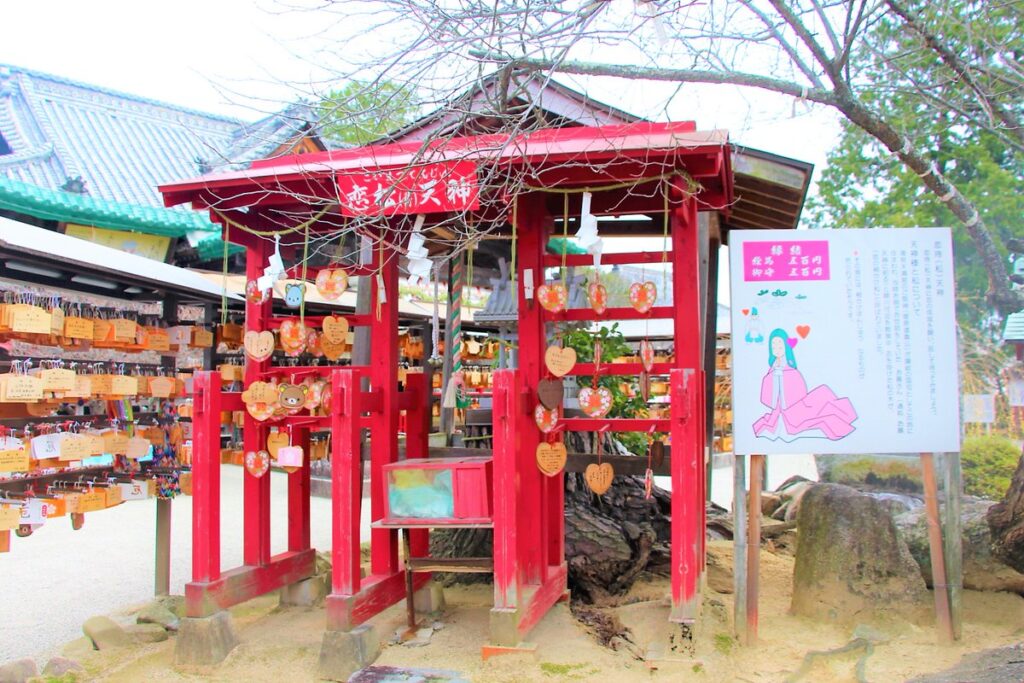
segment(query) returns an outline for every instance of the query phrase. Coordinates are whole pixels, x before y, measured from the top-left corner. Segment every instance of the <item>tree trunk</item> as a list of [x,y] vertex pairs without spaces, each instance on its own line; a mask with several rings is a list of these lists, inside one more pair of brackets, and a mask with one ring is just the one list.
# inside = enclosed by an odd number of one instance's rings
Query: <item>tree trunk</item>
[[991,507],[986,515],[992,538],[992,554],[1009,566],[1019,572],[1024,572],[1024,456],[1022,456],[1003,500]]

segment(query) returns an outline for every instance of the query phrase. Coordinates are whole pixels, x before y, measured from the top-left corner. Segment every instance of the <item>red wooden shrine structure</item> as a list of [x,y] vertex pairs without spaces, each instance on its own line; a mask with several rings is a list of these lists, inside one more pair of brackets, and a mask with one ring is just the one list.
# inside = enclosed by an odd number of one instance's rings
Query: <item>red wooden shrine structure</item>
[[[326,609],[328,630],[348,631],[406,596],[396,528],[381,528],[386,499],[385,466],[397,462],[399,416],[406,410],[406,458],[428,457],[429,388],[413,373],[402,392],[398,381],[398,260],[412,232],[412,214],[425,214],[424,235],[430,240],[432,226],[459,215],[466,225],[492,225],[498,233],[514,236],[517,252],[519,367],[495,372],[492,505],[494,589],[490,644],[515,646],[567,590],[567,571],[564,550],[563,474],[547,477],[536,466],[535,451],[543,436],[532,418],[538,382],[547,375],[543,355],[551,337],[551,322],[665,318],[674,321],[676,354],[672,363],[658,363],[651,374],[669,374],[671,407],[668,419],[561,418],[561,429],[580,432],[657,431],[671,434],[672,512],[671,621],[688,622],[696,619],[704,560],[704,525],[706,420],[701,277],[698,211],[726,212],[733,198],[728,136],[722,131],[699,132],[691,122],[539,130],[528,134],[468,136],[426,143],[399,143],[265,160],[244,171],[206,176],[161,187],[167,206],[189,202],[223,225],[225,239],[245,247],[248,279],[260,277],[274,246],[268,235],[327,212],[336,220],[310,225],[313,232],[339,231],[340,216],[351,216],[353,228],[389,245],[373,251],[372,263],[352,269],[372,288],[373,314],[346,316],[351,325],[369,327],[373,353],[368,367],[272,367],[266,362],[246,361],[245,384],[274,377],[298,381],[311,374],[328,374],[332,399],[328,416],[300,413],[283,419],[296,444],[307,446],[310,429],[330,428],[333,477],[333,578]],[[186,590],[188,616],[205,616],[314,574],[314,550],[310,547],[309,462],[288,476],[288,551],[272,557],[270,550],[270,478],[244,474],[244,565],[224,572],[219,558],[220,411],[243,409],[239,393],[223,392],[217,373],[199,373],[195,379],[194,449],[193,577]],[[581,195],[563,191],[590,188],[594,216],[649,216],[629,224],[628,234],[667,236],[673,304],[641,313],[632,308],[609,308],[600,315],[587,307],[549,313],[533,298],[547,267],[590,265],[591,255],[549,255],[544,248],[559,216],[581,214]],[[359,432],[370,431],[371,558],[364,576],[360,564],[360,519],[363,483]],[[280,326],[268,303],[248,303],[245,329],[260,331]],[[603,265],[661,263],[660,251],[604,255]],[[264,447],[269,427],[245,415],[245,451]],[[430,523],[411,531],[412,556],[427,555]],[[640,375],[641,364],[603,364],[601,374]],[[578,363],[569,374],[594,375],[594,364]],[[416,587],[429,580],[429,574],[419,574]]]

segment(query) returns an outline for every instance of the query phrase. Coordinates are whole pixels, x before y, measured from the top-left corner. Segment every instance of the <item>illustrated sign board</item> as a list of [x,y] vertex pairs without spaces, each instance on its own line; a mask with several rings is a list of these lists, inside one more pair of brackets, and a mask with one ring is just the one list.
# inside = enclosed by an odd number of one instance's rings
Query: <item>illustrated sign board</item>
[[475,162],[466,160],[409,166],[400,169],[341,174],[337,177],[338,195],[342,215],[351,217],[448,212],[478,208],[478,187]]
[[967,394],[963,396],[963,422],[968,423],[991,424],[995,422],[996,414],[995,400],[996,396],[991,394]]
[[740,454],[910,453],[959,451],[960,417],[951,232],[946,228],[796,231],[782,230],[731,231],[729,242],[732,314],[734,453]]
[[89,241],[129,253],[159,261],[165,261],[170,245],[170,237],[143,233],[112,230],[68,223],[65,228],[66,235]]

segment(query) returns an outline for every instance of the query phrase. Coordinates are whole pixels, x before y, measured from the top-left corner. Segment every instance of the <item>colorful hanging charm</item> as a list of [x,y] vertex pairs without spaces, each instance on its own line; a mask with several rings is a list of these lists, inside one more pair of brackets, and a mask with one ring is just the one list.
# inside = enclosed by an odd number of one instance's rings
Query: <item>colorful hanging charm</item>
[[561,406],[564,394],[563,383],[561,379],[551,378],[546,378],[539,381],[537,389],[538,399],[543,406],[549,410],[553,410]]
[[589,416],[593,418],[602,418],[606,416],[612,407],[613,398],[610,390],[605,387],[599,387],[595,388],[587,387],[583,387],[579,392],[578,397],[580,408]]
[[257,451],[250,451],[245,454],[245,466],[249,474],[257,478],[261,477],[268,471],[270,463],[270,454],[265,450],[259,450]]
[[655,352],[653,345],[649,340],[645,339],[640,342],[639,351],[641,362],[645,371],[649,373],[651,372],[654,364]]
[[590,489],[597,495],[603,495],[611,486],[614,476],[614,471],[610,463],[602,463],[601,444],[600,446],[601,437],[600,433],[595,435],[595,449],[598,462],[589,464],[584,471],[584,479]]
[[565,310],[568,302],[568,293],[565,284],[561,282],[556,282],[549,284],[544,284],[537,288],[537,297],[542,307],[553,313],[558,313]]
[[606,287],[598,281],[590,284],[588,287],[588,297],[591,308],[597,315],[603,315],[607,309],[608,295]]
[[541,405],[537,405],[534,412],[535,421],[539,429],[544,433],[550,433],[556,427],[558,419],[558,410],[547,410]]
[[279,332],[279,337],[281,345],[286,354],[293,356],[301,354],[305,349],[306,344],[308,340],[308,335],[306,327],[300,320],[294,319],[290,319],[282,322]]
[[259,305],[267,301],[270,295],[270,290],[261,290],[258,286],[257,280],[247,280],[245,291],[246,302]]
[[315,285],[318,292],[323,298],[332,301],[336,300],[348,289],[349,279],[347,272],[343,269],[323,269],[318,273],[315,281]]
[[284,300],[286,305],[291,308],[300,308],[304,302],[305,288],[305,283],[289,283],[285,285]]
[[653,308],[657,298],[657,288],[654,282],[648,281],[640,283],[634,283],[630,286],[629,293],[630,302],[634,309],[641,313],[647,313]]

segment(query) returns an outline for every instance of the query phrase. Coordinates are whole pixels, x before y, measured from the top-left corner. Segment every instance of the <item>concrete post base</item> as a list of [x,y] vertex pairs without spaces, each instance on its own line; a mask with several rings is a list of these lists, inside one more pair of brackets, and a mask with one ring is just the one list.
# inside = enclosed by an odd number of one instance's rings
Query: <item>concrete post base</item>
[[445,601],[443,589],[440,583],[432,580],[429,584],[414,592],[414,608],[417,613],[432,614],[438,613],[443,611],[445,607]]
[[284,587],[280,590],[280,606],[314,607],[322,603],[328,592],[328,587],[323,576],[315,576]]
[[319,671],[322,678],[335,681],[347,681],[353,673],[371,664],[380,655],[380,640],[372,626],[364,624],[349,631],[325,631],[319,659]]
[[175,666],[206,666],[220,664],[238,643],[230,615],[227,611],[220,611],[208,617],[195,618],[187,617],[181,619],[175,648],[174,659]]

